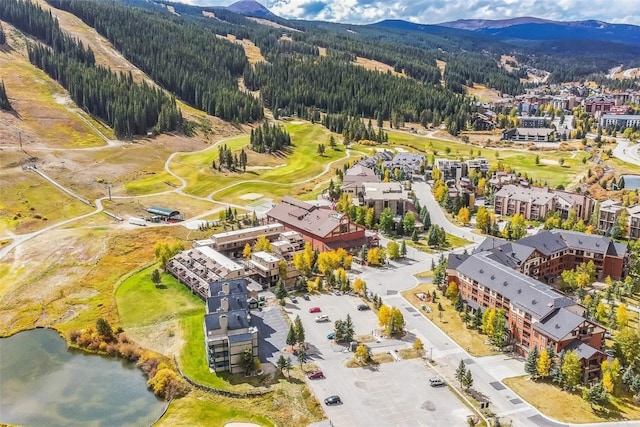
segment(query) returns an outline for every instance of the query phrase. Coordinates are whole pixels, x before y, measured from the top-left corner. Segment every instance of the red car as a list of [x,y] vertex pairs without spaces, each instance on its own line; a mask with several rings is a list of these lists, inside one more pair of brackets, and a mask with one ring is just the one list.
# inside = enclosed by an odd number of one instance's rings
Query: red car
[[312,313],[316,313],[321,312],[321,311],[320,307],[313,307],[309,309],[309,312]]
[[317,370],[309,373],[308,376],[309,379],[323,379],[324,377],[324,375],[322,371],[321,370]]

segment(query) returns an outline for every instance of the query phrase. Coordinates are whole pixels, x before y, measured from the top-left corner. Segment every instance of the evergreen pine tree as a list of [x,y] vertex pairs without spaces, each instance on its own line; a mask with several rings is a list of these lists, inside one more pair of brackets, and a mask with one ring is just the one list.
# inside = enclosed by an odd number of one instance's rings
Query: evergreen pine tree
[[524,367],[527,374],[528,374],[534,379],[538,377],[537,362],[539,352],[538,354],[537,346],[533,346],[535,347],[531,350],[530,350]]
[[[4,110],[9,111],[12,109],[10,102],[6,93],[5,84],[4,86],[4,81],[0,81],[0,109]],[[0,29],[0,34],[1,32],[1,27]],[[0,41],[0,45],[2,44]]]

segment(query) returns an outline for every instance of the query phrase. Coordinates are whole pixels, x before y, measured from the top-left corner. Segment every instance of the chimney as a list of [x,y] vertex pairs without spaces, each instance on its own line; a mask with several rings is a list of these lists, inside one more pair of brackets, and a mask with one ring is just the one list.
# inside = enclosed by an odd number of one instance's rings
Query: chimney
[[224,282],[222,285],[222,290],[225,295],[229,295],[230,291],[230,286],[229,282]]
[[220,327],[221,332],[222,332],[226,334],[228,326],[228,320],[227,315],[220,315],[219,319]]
[[221,306],[222,308],[225,312],[229,311],[229,301],[227,297],[221,299]]

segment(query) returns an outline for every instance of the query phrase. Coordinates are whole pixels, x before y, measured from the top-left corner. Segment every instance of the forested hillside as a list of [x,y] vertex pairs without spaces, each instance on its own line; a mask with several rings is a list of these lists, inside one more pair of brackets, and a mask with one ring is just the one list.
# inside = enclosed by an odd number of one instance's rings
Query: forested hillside
[[282,57],[271,63],[260,63],[256,65],[255,71],[248,69],[245,75],[245,84],[251,89],[259,89],[266,106],[283,114],[308,117],[307,108],[317,108],[328,113],[345,113],[353,116],[375,118],[388,121],[395,115],[400,115],[405,121],[419,121],[422,114],[439,115],[442,121],[446,121],[452,134],[456,134],[463,128],[470,117],[469,103],[463,98],[439,86],[421,83],[414,80],[370,71],[354,65],[328,57],[318,59]]
[[251,122],[263,118],[263,110],[259,100],[238,90],[237,79],[249,65],[241,47],[226,40],[221,40],[203,26],[165,13],[147,11],[108,1],[76,0],[47,0],[52,6],[73,13],[105,37],[135,65],[145,72],[159,84],[189,104],[228,121]]
[[2,27],[2,25],[0,25],[0,45],[2,45],[6,44],[6,36]]
[[56,19],[33,3],[21,0],[3,0],[0,4],[0,19],[8,21],[27,34],[41,41],[42,43],[29,43],[28,48],[29,60],[48,74],[68,90],[72,99],[81,107],[113,127],[115,134],[119,137],[129,137],[135,135],[143,135],[153,128],[158,132],[171,131],[179,128],[182,118],[174,99],[168,97],[162,91],[152,88],[145,84],[136,84],[130,76],[117,75],[102,67],[96,66],[93,52],[71,37],[62,32]]

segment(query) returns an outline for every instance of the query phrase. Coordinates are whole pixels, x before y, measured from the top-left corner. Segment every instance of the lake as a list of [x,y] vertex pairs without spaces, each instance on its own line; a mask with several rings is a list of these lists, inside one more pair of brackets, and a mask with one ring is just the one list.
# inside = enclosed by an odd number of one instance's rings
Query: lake
[[0,422],[25,426],[45,426],[49,427],[64,426],[150,426],[163,414],[166,404],[147,389],[145,375],[132,363],[67,349],[66,343],[55,331],[48,329],[36,329],[0,339]]

